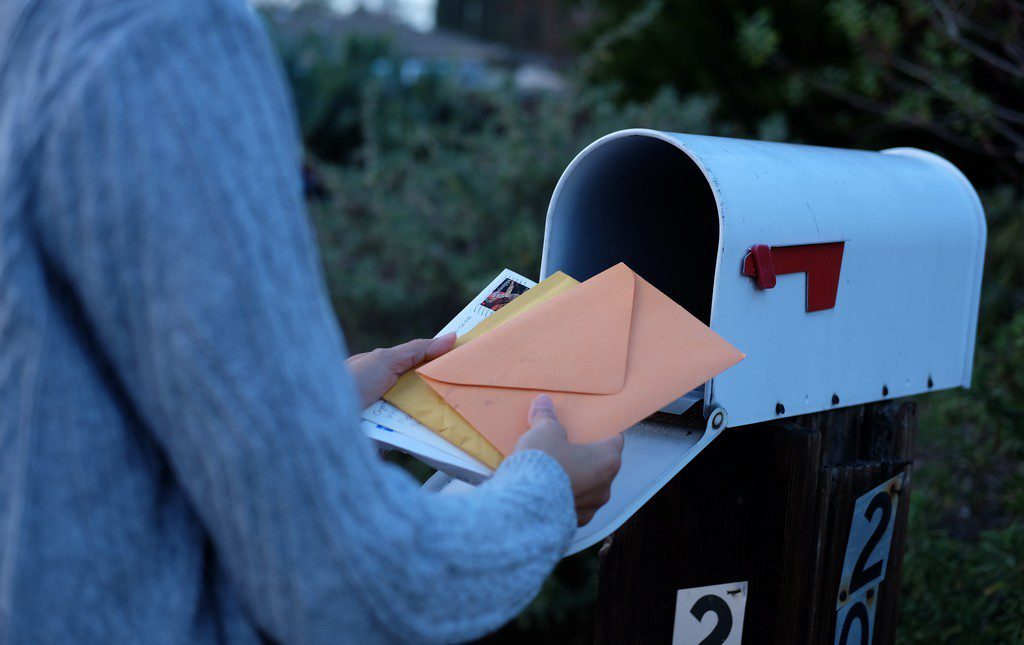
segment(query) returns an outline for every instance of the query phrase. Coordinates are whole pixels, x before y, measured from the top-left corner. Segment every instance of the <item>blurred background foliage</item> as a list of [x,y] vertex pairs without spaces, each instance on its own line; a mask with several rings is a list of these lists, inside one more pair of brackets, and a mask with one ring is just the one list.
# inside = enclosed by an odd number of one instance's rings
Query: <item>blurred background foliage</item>
[[[330,33],[286,33],[268,19],[292,85],[307,151],[307,188],[333,300],[353,352],[433,334],[504,266],[536,278],[547,202],[562,170],[577,152],[600,135],[629,126],[874,149],[910,144],[937,152],[956,163],[981,192],[990,229],[973,389],[922,397],[901,608],[900,643],[1024,642],[1024,257],[1024,5],[1015,0],[835,0],[715,1],[564,0],[567,5],[585,4],[588,19],[573,40],[577,53],[561,63],[566,85],[557,91],[523,92],[508,82],[469,85],[441,68],[408,79],[387,38],[332,37]],[[490,641],[591,641],[597,562],[593,550],[566,560],[528,611]]]

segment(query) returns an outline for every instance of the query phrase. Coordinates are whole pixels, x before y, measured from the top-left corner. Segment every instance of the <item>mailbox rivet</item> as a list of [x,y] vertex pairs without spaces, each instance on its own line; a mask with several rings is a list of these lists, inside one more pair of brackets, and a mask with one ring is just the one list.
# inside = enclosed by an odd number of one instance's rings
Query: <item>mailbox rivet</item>
[[840,402],[839,395],[834,393],[831,399],[832,405],[838,405]]
[[839,598],[840,602],[844,602],[847,598],[847,594],[846,590],[841,590],[839,594]]
[[777,402],[775,410],[777,415],[780,415],[785,414],[785,409],[784,405],[780,402]]
[[884,396],[888,396],[889,392],[887,385],[883,385],[882,390],[882,395]]
[[722,412],[717,412],[712,419],[712,427],[715,429],[719,429],[722,425],[724,421],[724,416]]
[[867,599],[870,600],[874,597],[874,588],[867,590],[866,595]]
[[929,375],[927,383],[927,386],[930,390],[933,386],[933,380],[931,376]]

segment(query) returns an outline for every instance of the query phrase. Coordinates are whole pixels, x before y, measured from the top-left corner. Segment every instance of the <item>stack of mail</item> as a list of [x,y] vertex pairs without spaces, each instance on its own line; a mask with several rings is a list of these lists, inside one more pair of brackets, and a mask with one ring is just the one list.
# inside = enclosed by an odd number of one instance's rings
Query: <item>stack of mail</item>
[[[413,454],[444,471],[471,481],[485,476],[513,451],[518,440],[529,428],[527,413],[532,399],[542,393],[549,395],[571,442],[586,443],[614,436],[687,393],[742,359],[744,355],[622,263],[581,283],[559,272],[536,285],[516,275],[517,284],[528,290],[461,332],[454,350],[404,375],[379,403],[363,413],[376,427],[370,430],[376,440]],[[424,444],[410,448],[413,439]]]

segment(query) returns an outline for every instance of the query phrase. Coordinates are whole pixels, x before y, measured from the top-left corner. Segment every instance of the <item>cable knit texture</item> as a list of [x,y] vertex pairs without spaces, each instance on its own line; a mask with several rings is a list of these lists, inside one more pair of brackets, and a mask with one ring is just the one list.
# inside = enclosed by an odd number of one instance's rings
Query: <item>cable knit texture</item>
[[566,547],[575,523],[569,481],[557,462],[537,451],[512,456],[479,491],[457,495],[424,495],[407,473],[381,462],[359,430],[357,403],[344,363],[345,345],[330,307],[301,194],[297,126],[281,71],[257,15],[241,0],[5,0],[0,3],[0,643],[106,643],[454,641],[472,639],[498,627],[526,606]]

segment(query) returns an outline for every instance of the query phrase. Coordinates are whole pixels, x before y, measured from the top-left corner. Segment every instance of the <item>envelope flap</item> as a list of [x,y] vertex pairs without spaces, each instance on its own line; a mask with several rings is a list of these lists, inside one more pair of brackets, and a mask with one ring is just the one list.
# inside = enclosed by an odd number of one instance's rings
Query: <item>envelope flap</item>
[[624,386],[634,303],[635,275],[625,264],[619,264],[576,287],[435,360],[420,367],[418,373],[434,380],[456,384],[598,394],[618,393]]

